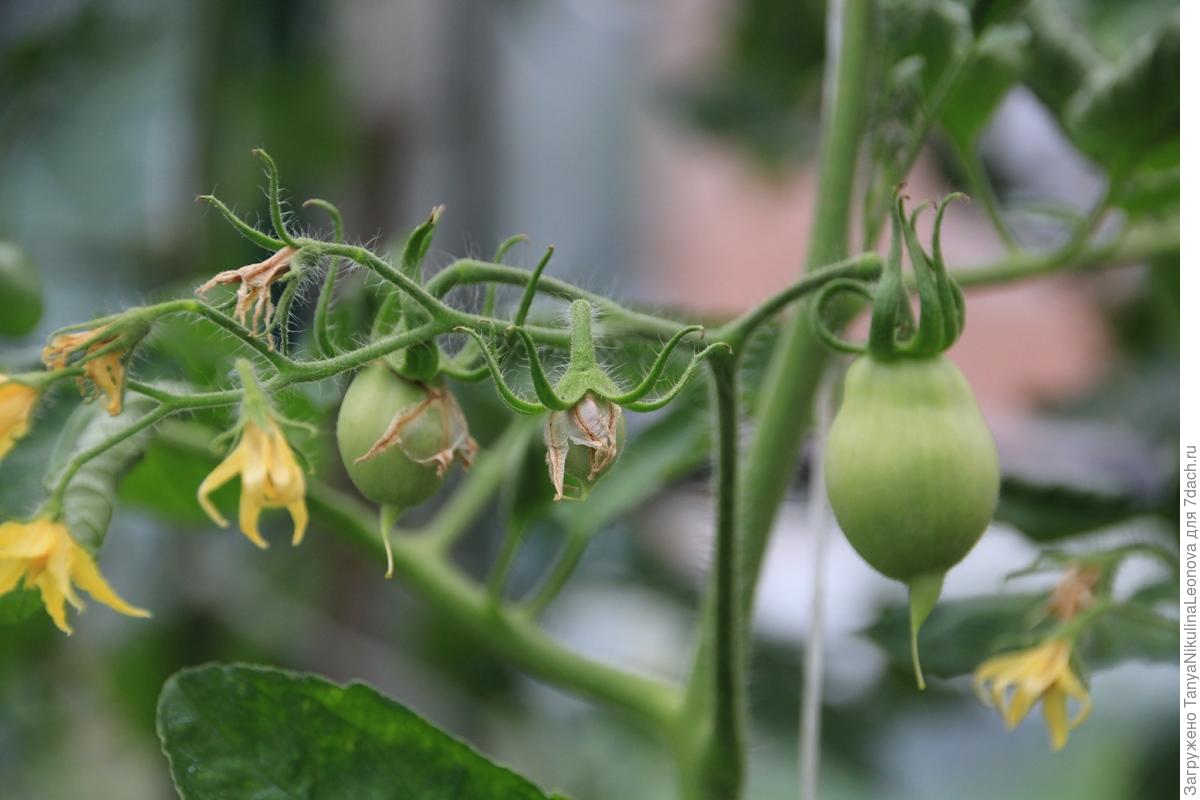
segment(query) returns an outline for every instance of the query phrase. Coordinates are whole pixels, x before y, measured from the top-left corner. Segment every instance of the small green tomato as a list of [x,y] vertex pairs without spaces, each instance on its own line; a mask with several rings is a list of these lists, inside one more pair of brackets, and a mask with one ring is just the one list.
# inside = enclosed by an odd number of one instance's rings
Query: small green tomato
[[620,406],[589,393],[567,411],[554,411],[548,415],[544,429],[544,440],[547,450],[546,457],[551,479],[555,489],[555,500],[563,500],[567,488],[580,498],[584,497],[590,489],[615,463],[625,439],[625,420]]
[[442,483],[447,470],[456,458],[469,466],[476,448],[458,403],[443,383],[432,385],[405,380],[384,363],[378,362],[358,372],[343,398],[337,422],[337,442],[344,465],[354,484],[366,498],[402,511],[425,501],[435,493]]
[[929,575],[938,577],[965,557],[982,535],[997,505],[1000,477],[995,443],[965,378],[950,360],[943,356],[881,360],[866,354],[851,365],[846,376],[843,402],[831,428],[825,454],[824,469],[830,503],[848,540],[867,563],[885,575],[910,584]]

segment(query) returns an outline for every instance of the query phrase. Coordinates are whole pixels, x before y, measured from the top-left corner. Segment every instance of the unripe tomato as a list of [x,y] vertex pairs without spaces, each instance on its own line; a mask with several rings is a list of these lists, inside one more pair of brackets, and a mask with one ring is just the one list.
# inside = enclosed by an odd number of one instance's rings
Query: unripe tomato
[[30,332],[40,319],[42,311],[42,288],[37,271],[23,250],[11,242],[0,240],[0,336],[21,336]]
[[547,460],[556,500],[563,499],[567,489],[571,489],[576,497],[582,498],[598,480],[612,468],[623,446],[626,432],[625,420],[620,406],[589,393],[567,411],[549,413],[544,428],[544,439],[547,449]]
[[384,363],[378,362],[360,371],[352,381],[343,399],[337,422],[337,442],[344,465],[354,484],[365,497],[379,504],[387,504],[403,509],[417,505],[432,496],[441,485],[446,468],[456,455],[463,457],[468,446],[473,447],[457,402],[444,385],[432,386],[405,380]]
[[981,536],[995,510],[999,488],[999,469],[995,443],[964,376],[947,357],[905,358],[884,361],[865,355],[852,364],[846,376],[843,401],[831,428],[825,454],[824,467],[829,501],[848,540],[869,565],[885,575],[906,582],[926,575],[943,573],[964,558]]

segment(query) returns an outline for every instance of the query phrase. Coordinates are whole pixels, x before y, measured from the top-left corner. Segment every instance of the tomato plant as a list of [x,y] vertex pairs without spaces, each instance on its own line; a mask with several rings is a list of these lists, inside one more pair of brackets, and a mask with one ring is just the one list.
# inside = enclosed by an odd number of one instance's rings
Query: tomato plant
[[[455,666],[498,680],[500,662],[612,710],[651,734],[673,764],[683,800],[740,800],[748,787],[754,610],[772,530],[802,460],[814,520],[828,510],[860,560],[908,590],[908,611],[885,610],[867,633],[895,663],[910,657],[921,690],[929,676],[947,696],[961,693],[950,679],[974,673],[976,690],[1011,729],[1040,702],[1053,750],[1063,749],[1093,706],[1089,670],[1173,651],[1178,627],[1160,608],[1178,593],[1178,552],[1160,541],[1056,543],[1134,518],[1165,517],[1158,494],[1112,497],[1068,487],[1030,485],[1009,474],[975,392],[951,351],[968,326],[967,296],[973,289],[1130,262],[1150,262],[1169,294],[1178,246],[1178,19],[1173,17],[1120,57],[1106,58],[1052,3],[869,0],[829,3],[826,63],[775,30],[796,15],[746,23],[744,38],[787,39],[785,51],[741,62],[759,101],[806,102],[800,74],[825,71],[814,214],[805,271],[746,311],[702,320],[634,307],[550,274],[551,247],[531,270],[506,262],[516,236],[489,258],[464,258],[430,269],[441,206],[390,246],[350,244],[338,205],[317,197],[291,206],[273,157],[252,151],[267,178],[264,228],[211,194],[200,198],[257,252],[243,267],[224,258],[185,293],[49,331],[44,348],[0,369],[0,456],[23,482],[20,509],[0,520],[0,623],[44,617],[66,634],[88,625],[79,591],[128,618],[153,612],[128,571],[110,583],[100,562],[116,508],[126,503],[181,523],[233,521],[263,551],[289,517],[295,567],[328,535],[356,544],[436,613],[437,626],[495,659],[478,664],[441,640]],[[254,796],[372,797],[473,798],[552,798],[369,687],[263,667],[207,665],[178,672],[162,689],[156,726],[179,793],[190,799]],[[578,651],[554,636],[541,617],[574,575],[593,537],[685,475],[711,478],[711,549],[692,647],[678,675],[650,674]],[[1034,248],[1019,235],[983,161],[983,132],[1003,98],[1021,84],[1040,100],[1065,139],[1104,173],[1105,190],[1084,213],[1065,212],[1052,247]],[[941,240],[953,194],[910,207],[906,181],[931,140],[979,207],[1003,255],[979,269],[949,264]],[[1053,585],[1030,594],[941,599],[945,580],[999,520],[1042,549],[1031,571],[1054,572]],[[38,324],[44,287],[24,250],[0,241],[0,336],[24,337]],[[823,641],[815,622],[809,635],[801,749],[808,795],[815,796]],[[736,124],[739,104],[710,103],[709,123],[749,134],[777,165],[787,154],[769,124],[791,125],[791,111]],[[1173,576],[1130,595],[1115,588],[1127,560],[1149,556]],[[850,322],[868,313],[866,341],[850,339]],[[501,531],[494,553],[476,534],[484,526]],[[917,227],[925,212],[934,217],[928,249]],[[322,615],[304,609],[293,616],[319,627]]]

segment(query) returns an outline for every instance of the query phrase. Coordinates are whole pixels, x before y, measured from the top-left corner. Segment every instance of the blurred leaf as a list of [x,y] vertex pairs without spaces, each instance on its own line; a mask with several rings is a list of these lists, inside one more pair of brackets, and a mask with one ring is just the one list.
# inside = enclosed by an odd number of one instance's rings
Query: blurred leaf
[[1142,217],[1178,214],[1180,199],[1180,173],[1177,165],[1166,169],[1137,171],[1121,185],[1115,187],[1114,204],[1121,208],[1133,218]]
[[11,591],[0,596],[0,625],[8,625],[22,622],[32,616],[43,607],[39,592],[31,588],[24,588]]
[[1090,532],[1141,516],[1159,513],[1158,504],[1134,496],[1107,494],[1061,485],[1039,485],[1006,475],[1002,482],[1000,500],[995,516],[995,520],[1010,524],[1030,539],[1039,542],[1051,542]]
[[1031,89],[1059,120],[1063,120],[1068,102],[1085,83],[1089,75],[1105,66],[1105,60],[1085,32],[1068,17],[1058,0],[1033,0],[1025,16],[1031,32],[1030,67],[1025,80]]
[[963,4],[954,0],[888,0],[882,4],[882,40],[888,49],[888,61],[889,69],[904,60],[916,56],[921,60],[921,82],[925,98],[932,96],[939,81],[950,65],[960,59],[972,40],[970,16]]
[[721,64],[700,83],[676,92],[680,113],[695,127],[736,141],[769,168],[777,168],[807,154],[816,138],[816,121],[824,59],[824,3],[819,0],[747,0],[730,8],[733,14]]
[[37,270],[25,252],[14,243],[0,240],[0,336],[16,337],[28,334],[40,320],[42,312],[42,289]]
[[[81,544],[95,551],[103,545],[117,500],[117,490],[120,480],[132,465],[144,452],[151,435],[150,430],[143,430],[88,461],[76,472],[63,498],[64,517],[72,536]],[[132,424],[157,405],[153,400],[131,394],[126,398],[123,413],[113,418],[95,403],[87,407],[94,415],[75,443],[75,453],[87,450]]]
[[391,798],[402,796],[414,800],[521,800],[545,800],[548,796],[519,775],[492,763],[467,746],[365,684],[336,685],[317,677],[259,667],[212,665],[179,672],[164,685],[158,708],[158,729],[177,789],[185,800],[240,798]]
[[1177,623],[1162,617],[1147,607],[1131,603],[1113,612],[1107,613],[1092,627],[1082,645],[1081,659],[1089,669],[1101,669],[1126,661],[1142,660],[1176,662],[1179,656],[1179,637]]
[[971,0],[971,17],[973,29],[978,33],[993,25],[1008,23],[1021,13],[1028,4],[1028,0]]
[[1066,111],[1066,126],[1076,144],[1111,174],[1121,177],[1127,175],[1135,165],[1145,163],[1158,167],[1177,165],[1179,157],[1179,105],[1180,99],[1179,22],[1177,16],[1157,33],[1140,41],[1116,64],[1094,72],[1084,87],[1071,100]]
[[[187,523],[203,523],[207,518],[197,502],[196,492],[200,484],[218,461],[215,453],[206,457],[199,451],[181,448],[177,444],[157,438],[148,447],[144,457],[130,472],[120,486],[120,501],[152,512],[168,520]],[[172,423],[169,428],[176,430],[191,423]]]
[[1130,603],[1150,608],[1156,605],[1166,603],[1177,605],[1179,594],[1179,585],[1178,574],[1169,579],[1152,583],[1137,590],[1129,599]]
[[948,134],[964,152],[973,147],[978,136],[1007,92],[1019,79],[1025,67],[1030,35],[1028,28],[1022,22],[989,28],[976,43],[967,66],[950,93],[942,110],[939,121]]
[[[1029,627],[1028,622],[1046,599],[1039,595],[1000,595],[939,602],[921,629],[920,638],[921,663],[925,674],[948,678],[970,673],[984,660],[998,652],[1026,645],[1024,633]],[[865,631],[866,635],[885,650],[891,662],[905,669],[911,668],[908,606],[894,605],[884,608],[877,621]]]

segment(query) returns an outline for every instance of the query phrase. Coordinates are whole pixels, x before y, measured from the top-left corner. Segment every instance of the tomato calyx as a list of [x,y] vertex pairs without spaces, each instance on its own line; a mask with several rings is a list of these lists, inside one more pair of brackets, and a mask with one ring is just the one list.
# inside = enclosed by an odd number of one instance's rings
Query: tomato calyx
[[[902,358],[930,358],[948,350],[961,335],[965,322],[965,300],[961,289],[946,269],[941,242],[941,232],[945,212],[950,203],[967,197],[960,193],[950,194],[940,200],[923,203],[909,214],[905,208],[905,198],[898,186],[893,202],[891,244],[880,280],[874,285],[851,279],[835,280],[823,287],[814,300],[814,328],[819,338],[832,349],[853,354],[867,353],[879,360]],[[869,336],[865,344],[849,342],[830,329],[826,321],[828,305],[841,293],[855,294],[873,303]],[[931,253],[926,253],[914,226],[921,214],[931,206],[936,208]],[[912,265],[920,307],[920,318],[915,317],[903,275],[902,256],[906,249]]]

